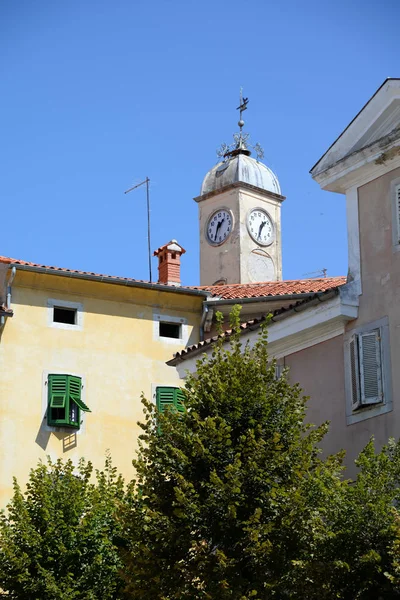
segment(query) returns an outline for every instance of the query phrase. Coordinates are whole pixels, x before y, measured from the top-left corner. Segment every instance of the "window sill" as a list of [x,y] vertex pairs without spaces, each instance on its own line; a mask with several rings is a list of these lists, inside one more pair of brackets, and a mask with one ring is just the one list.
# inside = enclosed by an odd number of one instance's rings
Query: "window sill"
[[71,426],[61,426],[47,425],[48,429],[53,432],[60,433],[69,433],[73,432],[75,433],[79,431],[80,429],[79,427]]
[[184,345],[184,341],[183,338],[176,338],[160,336],[158,337],[158,341],[165,343],[170,343],[175,344]]
[[347,425],[351,425],[371,418],[376,417],[381,415],[392,411],[392,402],[382,403],[374,405],[366,406],[358,409],[354,411],[350,414],[346,415],[346,421]]

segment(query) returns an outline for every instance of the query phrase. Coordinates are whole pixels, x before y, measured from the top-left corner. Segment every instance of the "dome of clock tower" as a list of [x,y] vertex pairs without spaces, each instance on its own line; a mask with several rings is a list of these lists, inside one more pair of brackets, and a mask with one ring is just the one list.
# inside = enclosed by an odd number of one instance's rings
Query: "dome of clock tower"
[[267,166],[250,156],[248,150],[233,152],[228,158],[214,166],[206,175],[202,183],[201,190],[201,195],[207,194],[219,190],[234,183],[243,182],[270,192],[281,195],[281,188],[277,176]]

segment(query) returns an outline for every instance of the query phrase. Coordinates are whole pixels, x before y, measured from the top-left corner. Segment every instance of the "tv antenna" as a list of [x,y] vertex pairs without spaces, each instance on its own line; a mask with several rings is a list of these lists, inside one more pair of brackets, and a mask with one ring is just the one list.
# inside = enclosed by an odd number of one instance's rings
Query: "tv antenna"
[[147,231],[148,245],[148,253],[149,275],[149,279],[152,284],[152,279],[151,256],[151,250],[150,227],[150,199],[149,188],[150,180],[148,177],[143,181],[125,191],[124,194],[126,194],[132,191],[145,184],[146,184],[147,211],[148,233]]
[[308,276],[313,276],[309,278],[326,278],[327,276],[327,268],[323,268],[316,271],[303,274],[303,277]]

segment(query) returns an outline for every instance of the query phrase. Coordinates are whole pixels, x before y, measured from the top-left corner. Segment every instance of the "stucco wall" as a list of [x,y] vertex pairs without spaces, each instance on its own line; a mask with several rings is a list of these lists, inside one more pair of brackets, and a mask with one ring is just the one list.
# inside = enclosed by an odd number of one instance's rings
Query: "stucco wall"
[[[0,340],[0,506],[4,506],[11,493],[12,475],[24,482],[30,468],[46,456],[71,458],[76,462],[81,455],[101,468],[106,450],[110,450],[115,463],[125,477],[132,477],[131,464],[139,432],[137,421],[142,418],[141,391],[150,399],[153,384],[180,385],[179,378],[175,370],[164,364],[183,345],[177,340],[154,340],[153,312],[186,319],[190,343],[197,343],[202,298],[119,286],[17,271],[12,298],[13,318],[7,321]],[[85,415],[84,429],[79,432],[49,432],[44,419],[43,402],[43,373],[54,371],[83,375],[85,382],[85,401],[92,411]],[[83,327],[81,331],[57,329],[48,325],[48,298],[83,303]]]
[[372,435],[375,435],[379,444],[385,443],[389,434],[388,419],[383,417],[390,417],[390,413],[377,418],[381,419],[379,428],[376,427],[376,418],[366,420],[352,425],[346,425],[345,402],[344,369],[343,334],[331,339],[285,357],[284,364],[290,368],[289,379],[291,383],[299,383],[305,394],[310,397],[308,404],[307,421],[318,425],[325,421],[330,421],[330,429],[322,444],[324,455],[334,453],[344,448],[346,452],[345,463],[348,467],[347,476],[354,476],[356,471],[354,464],[354,460],[367,443]]
[[399,290],[400,286],[400,253],[394,250],[393,246],[392,229],[393,220],[392,215],[392,205],[391,182],[400,177],[400,169],[396,169],[374,180],[358,189],[358,196],[361,264],[362,293],[360,297],[359,316],[357,320],[357,326],[378,319],[385,315],[389,315],[394,326],[400,322]]
[[375,416],[363,422],[350,425],[349,429],[355,437],[363,437],[363,432],[366,426],[370,434],[375,436],[378,448],[391,436],[398,437],[400,430],[400,371],[397,367],[400,359],[400,257],[399,246],[393,244],[393,229],[397,228],[393,215],[393,195],[392,182],[400,177],[400,169],[396,169],[358,188],[358,202],[361,281],[362,293],[359,297],[359,307],[358,318],[346,325],[347,337],[356,328],[367,325],[388,316],[389,326],[389,346],[391,379],[389,383],[392,393],[393,410],[388,413]]
[[[387,316],[389,320],[389,336],[391,372],[390,386],[392,391],[393,411],[370,418],[368,409],[363,411],[364,420],[350,425],[346,424],[346,399],[344,369],[344,336],[338,336],[328,341],[285,357],[286,364],[290,367],[290,380],[299,382],[310,399],[308,419],[316,424],[326,419],[331,421],[331,430],[324,442],[324,449],[328,452],[334,452],[343,447],[347,452],[346,462],[351,465],[354,459],[371,437],[375,437],[377,447],[381,447],[391,436],[398,437],[400,430],[400,370],[395,367],[400,360],[400,253],[393,244],[392,182],[400,177],[400,169],[396,169],[358,189],[359,238],[362,293],[359,298],[358,318],[348,322],[344,328],[347,337],[357,328],[374,322]],[[352,466],[351,473],[356,472]]]

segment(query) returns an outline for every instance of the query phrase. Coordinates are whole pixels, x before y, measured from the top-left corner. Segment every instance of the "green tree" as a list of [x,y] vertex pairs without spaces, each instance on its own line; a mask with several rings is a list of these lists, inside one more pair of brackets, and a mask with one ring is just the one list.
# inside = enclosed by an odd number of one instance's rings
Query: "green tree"
[[124,484],[107,455],[104,471],[96,471],[96,483],[92,482],[93,466],[82,459],[76,469],[71,460],[43,463],[31,471],[25,494],[14,479],[14,495],[5,512],[0,516],[0,587],[7,593],[6,597],[28,600],[107,600],[119,597],[120,579],[118,573],[121,566],[115,541],[120,537],[120,528],[116,517],[124,492]]
[[[145,414],[138,458],[133,462],[138,476],[130,487],[130,503],[125,516],[129,548],[125,554],[126,597],[134,599],[143,598],[177,600],[201,599],[332,598],[332,578],[327,571],[331,568],[328,542],[333,535],[330,522],[340,513],[342,499],[349,484],[341,479],[343,454],[320,460],[318,445],[327,430],[326,423],[316,428],[305,424],[306,399],[297,385],[289,385],[286,374],[276,379],[274,361],[269,359],[267,351],[267,334],[264,328],[254,348],[240,345],[238,306],[231,316],[233,332],[230,349],[221,343],[215,344],[211,358],[204,356],[198,363],[196,374],[187,376],[184,390],[186,411],[183,415],[169,411],[158,415],[153,404],[143,399]],[[315,593],[320,582],[327,582],[326,590],[320,586],[325,596]]]
[[397,508],[399,500],[400,472],[400,445],[391,439],[377,454],[372,438],[356,460],[358,474],[354,482],[348,482],[340,488],[340,493],[329,499],[330,508],[327,535],[320,545],[318,552],[319,566],[323,564],[323,571],[316,575],[326,595],[318,597],[373,600],[400,598],[400,518]]

